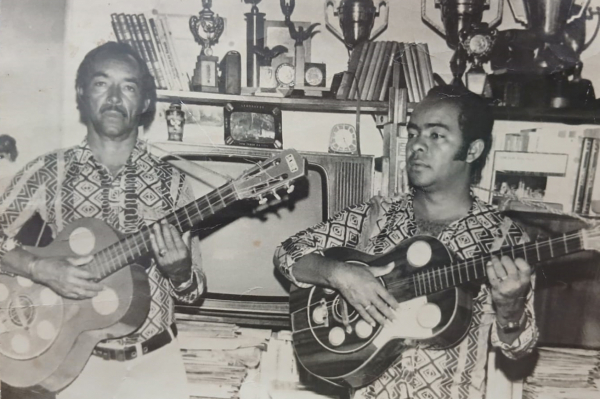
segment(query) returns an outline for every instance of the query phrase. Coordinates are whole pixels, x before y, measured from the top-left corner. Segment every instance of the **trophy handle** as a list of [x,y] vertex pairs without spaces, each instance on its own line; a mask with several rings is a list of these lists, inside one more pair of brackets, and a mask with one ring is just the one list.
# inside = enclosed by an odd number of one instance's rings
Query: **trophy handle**
[[442,37],[446,37],[445,27],[440,23],[433,19],[429,17],[428,12],[428,8],[427,3],[433,3],[435,8],[436,0],[421,0],[421,15],[422,19],[425,23],[427,25],[432,29],[438,33]]
[[335,26],[330,23],[328,14],[328,10],[330,6],[333,8],[333,15],[334,17],[338,17],[338,13],[336,10],[335,5],[335,1],[333,0],[326,0],[324,8],[324,10],[326,26],[337,38],[343,42],[345,41],[342,32],[337,30]]
[[571,23],[571,22],[580,18],[581,18],[588,8],[591,0],[584,0],[584,3],[582,4],[578,14],[572,16],[567,20],[567,24]]
[[196,42],[204,47],[205,46],[204,41],[204,40],[198,33],[198,25],[201,19],[194,15],[190,17],[189,24],[190,30]]
[[499,25],[502,19],[503,13],[503,8],[504,0],[496,0],[497,2],[497,6],[496,15],[494,19],[490,21],[488,25],[490,29],[493,29]]
[[389,5],[387,0],[381,0],[378,5],[377,8],[376,16],[380,16],[381,18],[381,7],[383,6],[385,10],[385,18],[383,18],[384,22],[376,29],[374,31],[371,36],[372,37],[368,40],[373,40],[378,36],[387,28],[389,19]]

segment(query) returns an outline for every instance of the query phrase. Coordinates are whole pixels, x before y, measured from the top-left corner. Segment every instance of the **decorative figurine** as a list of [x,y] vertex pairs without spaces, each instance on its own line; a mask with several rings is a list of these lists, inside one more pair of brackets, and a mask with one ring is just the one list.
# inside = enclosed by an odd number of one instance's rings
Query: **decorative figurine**
[[294,23],[291,20],[291,15],[295,7],[295,0],[289,0],[289,5],[287,0],[280,0],[281,9],[285,17],[285,22],[288,27],[291,38],[295,41],[295,56],[294,60],[295,78],[295,89],[301,89],[304,87],[305,73],[305,51],[303,42],[311,38],[319,32],[313,30],[321,24],[315,23],[309,26],[305,31],[301,25],[297,30]]
[[185,123],[185,114],[182,108],[181,104],[176,103],[172,103],[169,108],[165,113],[166,117],[168,133],[168,140],[173,141],[182,141],[184,125]]
[[218,57],[212,55],[212,46],[217,43],[224,30],[224,22],[223,18],[217,15],[210,9],[212,5],[212,0],[202,0],[203,9],[199,12],[199,16],[192,16],[189,21],[189,26],[196,42],[202,46],[201,54],[197,57],[197,61],[191,85],[191,89],[195,91],[212,92],[219,92],[218,86],[217,69]]

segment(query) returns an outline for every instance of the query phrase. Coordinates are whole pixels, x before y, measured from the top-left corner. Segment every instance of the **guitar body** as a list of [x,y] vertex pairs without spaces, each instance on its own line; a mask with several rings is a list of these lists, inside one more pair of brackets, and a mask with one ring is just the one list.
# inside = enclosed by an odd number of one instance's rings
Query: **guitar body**
[[[82,300],[73,300],[59,296],[49,288],[21,277],[0,276],[0,318],[2,322],[0,334],[0,373],[2,380],[14,387],[29,387],[37,385],[54,392],[64,388],[79,375],[97,343],[103,340],[125,336],[135,331],[144,321],[149,310],[150,292],[145,270],[141,266],[133,265],[121,269],[100,281],[106,288],[94,298]],[[28,251],[40,257],[74,257],[91,255],[119,241],[119,236],[100,219],[79,219],[64,229],[48,247],[23,247]]]
[[377,325],[372,327],[362,319],[356,311],[348,305],[347,320],[344,324],[344,299],[338,292],[320,287],[305,289],[293,288],[290,294],[290,307],[294,349],[300,362],[313,375],[339,384],[356,388],[369,384],[391,366],[400,354],[418,342],[432,348],[442,348],[449,347],[460,341],[468,331],[472,314],[472,294],[461,288],[453,288],[428,295],[416,296],[413,285],[405,283],[416,273],[439,268],[452,263],[452,256],[441,242],[430,236],[417,236],[403,242],[392,251],[382,255],[370,255],[348,248],[336,247],[325,250],[325,256],[347,262],[386,269],[388,273],[379,279],[400,304],[396,314],[398,319],[390,326]]

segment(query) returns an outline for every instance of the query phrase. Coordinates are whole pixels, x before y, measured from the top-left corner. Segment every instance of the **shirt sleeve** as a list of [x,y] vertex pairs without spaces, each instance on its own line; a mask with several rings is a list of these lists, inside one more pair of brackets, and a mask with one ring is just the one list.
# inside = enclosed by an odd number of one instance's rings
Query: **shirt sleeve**
[[[499,327],[495,319],[491,333],[491,343],[493,347],[500,349],[505,356],[511,359],[518,359],[532,352],[535,347],[539,336],[539,332],[536,324],[534,306],[535,275],[531,275],[531,286],[526,298],[525,308],[526,322],[525,327],[519,336],[510,344],[501,341],[498,335]],[[518,244],[529,241],[528,236],[521,231],[521,235],[517,243]],[[513,223],[511,229],[515,228],[519,230],[521,229]]]
[[293,264],[304,256],[313,253],[322,254],[325,249],[333,247],[343,246],[351,248],[356,248],[363,241],[362,236],[368,233],[365,228],[365,223],[368,219],[373,207],[371,202],[367,202],[347,208],[326,221],[309,228],[298,233],[286,240],[276,249],[274,257],[274,264],[279,271],[294,284],[302,288],[310,287],[310,284],[298,282],[293,275],[292,270]]
[[[0,261],[7,252],[21,245],[15,238],[21,228],[37,210],[43,216],[47,213],[42,211],[45,205],[45,180],[40,171],[44,169],[44,159],[41,157],[30,163],[22,170],[14,176],[11,182],[5,191],[0,197]],[[1,261],[0,263],[0,273],[3,273]]]
[[[202,260],[200,250],[200,239],[196,236],[192,236],[190,243],[190,250],[192,261],[192,271],[191,278],[179,286],[174,286],[172,282],[169,280],[171,288],[171,295],[176,299],[181,302],[189,304],[193,303],[206,291],[206,277],[202,268]],[[191,186],[186,178],[184,178],[182,188],[175,208],[180,208],[186,205],[195,199]]]

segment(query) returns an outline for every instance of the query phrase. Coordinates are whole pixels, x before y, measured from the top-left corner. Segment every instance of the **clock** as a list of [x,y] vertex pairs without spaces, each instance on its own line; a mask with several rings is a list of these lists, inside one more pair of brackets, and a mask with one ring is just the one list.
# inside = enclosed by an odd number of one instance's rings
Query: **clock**
[[357,135],[355,127],[353,125],[345,123],[341,123],[333,126],[330,134],[329,147],[329,153],[350,154],[357,154]]
[[277,81],[280,86],[290,86],[294,84],[295,70],[294,65],[287,63],[281,63],[277,68],[275,72],[275,77]]
[[304,82],[305,86],[312,87],[326,87],[326,65],[322,63],[305,63],[305,75]]

